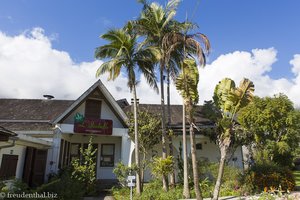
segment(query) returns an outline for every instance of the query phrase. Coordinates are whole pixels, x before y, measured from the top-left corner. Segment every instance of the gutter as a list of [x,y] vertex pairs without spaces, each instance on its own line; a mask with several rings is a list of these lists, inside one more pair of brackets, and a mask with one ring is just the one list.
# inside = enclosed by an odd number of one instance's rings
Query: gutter
[[11,144],[0,146],[0,150],[6,148],[14,147],[15,145],[16,140],[18,140],[18,138],[16,137],[11,137],[10,139],[12,140],[12,144]]

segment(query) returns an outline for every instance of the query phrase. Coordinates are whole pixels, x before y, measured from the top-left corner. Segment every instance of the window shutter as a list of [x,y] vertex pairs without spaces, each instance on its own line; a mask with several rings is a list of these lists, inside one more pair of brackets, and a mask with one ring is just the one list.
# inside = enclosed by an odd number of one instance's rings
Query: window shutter
[[101,101],[97,100],[88,99],[86,100],[85,111],[85,116],[86,118],[95,119],[100,119],[101,109]]

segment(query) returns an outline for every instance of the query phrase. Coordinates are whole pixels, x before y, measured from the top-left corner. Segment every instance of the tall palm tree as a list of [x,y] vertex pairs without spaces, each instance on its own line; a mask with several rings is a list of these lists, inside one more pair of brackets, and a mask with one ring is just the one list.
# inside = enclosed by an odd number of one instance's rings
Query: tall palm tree
[[[171,56],[172,52],[179,50],[183,52],[183,56],[184,60],[182,63],[181,75],[183,79],[188,77],[185,76],[184,67],[188,67],[190,65],[195,65],[189,59],[196,57],[198,61],[201,66],[205,66],[206,62],[206,54],[208,54],[210,50],[210,43],[208,39],[205,35],[201,33],[193,34],[187,34],[188,30],[194,26],[192,23],[185,23],[186,29],[184,33],[180,32],[171,32],[165,35],[163,42],[164,48],[168,49],[166,55],[168,60]],[[190,127],[191,153],[192,155],[193,175],[197,199],[202,199],[200,190],[198,186],[198,173],[196,157],[194,130],[193,128],[192,101],[189,106],[184,100],[183,107],[183,143],[184,179],[184,187],[183,194],[185,198],[189,198],[190,194],[188,186],[187,157],[186,132],[185,115],[187,107],[188,112],[188,116]],[[203,49],[201,45],[205,46]],[[187,79],[183,81],[188,81]],[[185,83],[187,88],[187,83]],[[175,81],[178,83],[178,80]]]
[[[167,156],[167,149],[166,142],[167,144],[166,123],[165,101],[164,92],[164,72],[168,64],[166,61],[166,51],[163,47],[163,39],[166,34],[171,31],[177,30],[181,30],[180,22],[179,23],[173,19],[176,13],[178,5],[180,0],[169,0],[165,8],[156,3],[149,4],[144,0],[140,0],[144,7],[138,20],[134,21],[135,29],[137,33],[147,37],[143,43],[144,44],[158,47],[160,50],[160,58],[158,62],[159,67],[160,81],[161,106],[162,126],[162,157],[165,159]],[[168,182],[166,176],[163,179],[163,189],[168,191]],[[176,73],[176,68],[171,69],[170,67],[171,73]]]
[[239,110],[247,105],[251,102],[253,98],[254,86],[253,82],[248,79],[243,79],[238,87],[235,86],[235,82],[229,78],[225,78],[216,85],[213,98],[216,112],[216,121],[217,141],[220,151],[220,156],[219,169],[217,178],[213,194],[213,200],[217,200],[218,198],[226,160],[229,150],[232,145],[234,140],[235,134],[234,135],[236,125],[237,125],[235,121],[236,115],[239,111]]
[[158,88],[156,82],[156,77],[154,73],[153,67],[153,63],[157,58],[158,53],[158,49],[150,46],[144,47],[138,47],[137,42],[137,36],[133,33],[131,29],[127,27],[127,29],[113,29],[102,35],[101,38],[107,40],[109,43],[105,45],[98,47],[95,52],[95,57],[99,59],[108,59],[108,61],[104,62],[98,69],[96,73],[97,77],[107,72],[109,73],[109,80],[115,80],[120,74],[121,70],[127,74],[128,80],[128,86],[133,95],[134,105],[134,124],[135,146],[135,161],[137,166],[136,179],[136,188],[137,194],[141,193],[140,165],[139,152],[138,126],[137,121],[137,97],[136,88],[138,81],[137,71],[140,71],[145,77],[150,86],[152,86],[158,92]]

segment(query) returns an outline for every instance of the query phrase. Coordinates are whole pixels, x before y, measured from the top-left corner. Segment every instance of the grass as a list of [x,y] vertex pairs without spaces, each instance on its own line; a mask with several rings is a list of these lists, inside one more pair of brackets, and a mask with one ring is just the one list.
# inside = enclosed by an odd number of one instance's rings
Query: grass
[[295,171],[293,172],[296,183],[296,186],[300,186],[300,171]]

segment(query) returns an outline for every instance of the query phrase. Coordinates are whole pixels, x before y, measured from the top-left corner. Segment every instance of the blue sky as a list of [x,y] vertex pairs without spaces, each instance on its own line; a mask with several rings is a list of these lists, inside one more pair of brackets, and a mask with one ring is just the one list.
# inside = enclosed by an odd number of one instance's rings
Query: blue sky
[[[199,31],[207,35],[211,41],[212,49],[206,69],[202,73],[203,80],[215,78],[212,85],[225,76],[231,77],[237,81],[243,77],[248,76],[254,80],[257,86],[257,94],[261,96],[265,94],[269,95],[280,92],[286,92],[295,101],[300,98],[300,69],[300,11],[300,0],[182,0],[176,18],[182,22],[186,16],[200,26]],[[39,79],[40,73],[34,76],[29,73],[25,75],[17,62],[26,63],[29,72],[37,69],[45,73],[51,66],[44,64],[56,61],[52,66],[55,70],[50,72],[55,77],[60,69],[69,69],[78,68],[93,77],[84,79],[89,83],[94,82],[94,71],[100,63],[94,59],[94,49],[105,43],[98,37],[110,28],[118,28],[123,26],[127,20],[134,19],[138,16],[142,6],[134,0],[42,0],[0,0],[0,32],[4,35],[0,41],[0,66],[3,77],[7,73],[8,80],[2,79],[3,83],[12,87],[8,89],[4,88],[0,96],[9,97],[17,93],[9,93],[9,91],[18,91],[18,97],[35,97],[33,90],[29,92],[26,88],[22,89],[19,85],[33,86],[29,80]],[[205,98],[211,96],[211,91],[204,88],[214,88],[209,84],[199,88],[200,92],[205,93]],[[15,54],[15,58],[7,56],[5,62],[1,58],[1,53],[6,54],[7,47]],[[13,77],[9,71],[8,65],[18,73]],[[35,46],[37,41],[42,42],[44,48]],[[49,83],[45,84],[44,88],[55,88]],[[74,94],[60,97],[62,98],[74,98]],[[19,84],[13,87],[14,83],[8,84],[11,79]],[[165,4],[167,0],[157,0],[160,4]],[[18,82],[20,76],[28,82]],[[38,53],[44,51],[53,57]],[[22,49],[28,49],[27,54],[22,51]],[[1,49],[1,44],[7,46]],[[26,37],[21,41],[21,36]],[[41,67],[34,68],[37,64]],[[2,69],[7,69],[5,74]],[[114,88],[118,84],[123,83],[115,83]],[[36,60],[31,60],[36,56]]]
[[[180,20],[184,20],[186,15],[200,25],[200,31],[204,33],[210,38],[213,50],[210,56],[210,61],[222,54],[238,50],[244,50],[248,51],[255,48],[265,48],[274,47],[278,52],[278,61],[273,65],[273,69],[270,75],[275,78],[282,77],[291,77],[291,72],[287,68],[289,67],[288,62],[291,59],[292,55],[300,52],[300,20],[300,1],[296,0],[290,0],[286,1],[282,0],[222,0],[185,0],[181,2],[176,19]],[[56,36],[56,41],[53,42],[53,47],[62,50],[69,52],[72,58],[78,62],[93,60],[93,52],[95,47],[104,43],[97,37],[111,27],[120,27],[128,20],[133,19],[138,16],[141,6],[134,0],[90,0],[86,1],[78,0],[46,0],[42,1],[38,0],[1,0],[0,7],[0,30],[9,34],[18,34],[23,31],[35,27],[42,27],[48,35]],[[159,0],[160,4],[165,4],[166,1]],[[193,14],[196,6],[197,8],[195,14]]]

